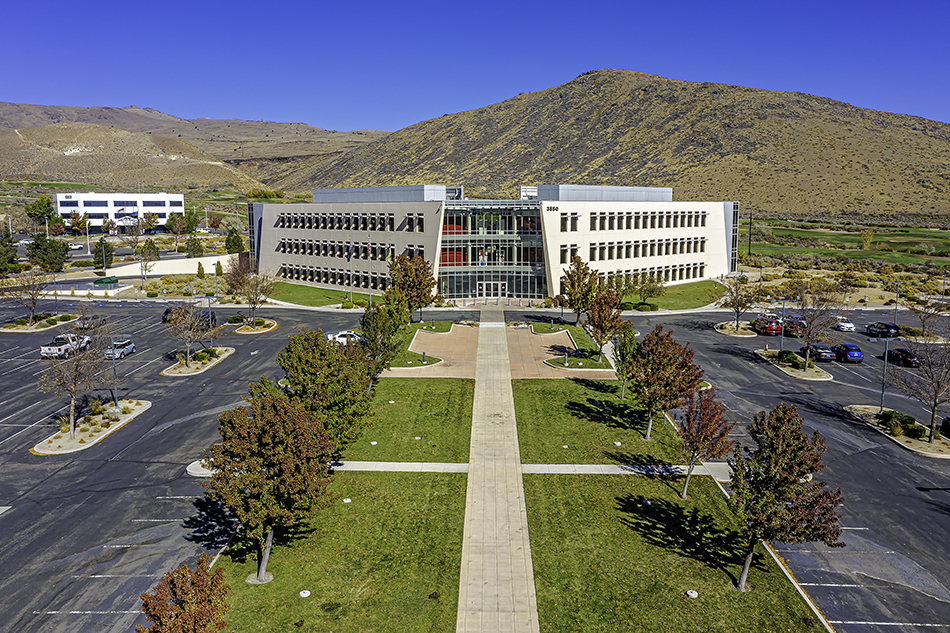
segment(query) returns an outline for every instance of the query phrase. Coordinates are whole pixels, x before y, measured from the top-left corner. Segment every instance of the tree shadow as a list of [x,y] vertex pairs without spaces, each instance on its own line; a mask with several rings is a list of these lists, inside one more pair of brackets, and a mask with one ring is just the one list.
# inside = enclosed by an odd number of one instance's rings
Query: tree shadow
[[629,404],[624,402],[607,400],[597,400],[593,397],[589,397],[582,401],[571,401],[565,404],[565,408],[574,415],[583,419],[612,428],[645,431],[647,418],[644,412],[634,408]]
[[237,519],[232,516],[223,504],[215,500],[203,496],[196,499],[193,504],[198,512],[183,522],[183,527],[192,531],[184,537],[190,541],[200,543],[207,549],[220,549],[232,538],[239,525]]
[[692,319],[676,322],[676,328],[695,331],[707,331],[713,328],[716,322],[715,320]]
[[[659,498],[649,498],[638,495],[627,495],[616,498],[618,508],[625,516],[620,520],[623,524],[641,535],[647,543],[677,553],[723,573],[735,584],[739,581],[730,569],[743,564],[745,540],[739,532],[719,528],[713,516],[702,512],[695,508],[686,508],[678,504]],[[764,569],[764,557],[756,552],[752,564],[758,569]]]
[[673,492],[678,495],[681,491],[681,483],[685,476],[681,474],[675,469],[673,464],[667,460],[653,456],[617,450],[616,451],[603,451],[604,456],[618,463],[622,468],[627,469],[631,472],[648,479],[661,482]]
[[569,378],[570,381],[585,389],[609,395],[619,395],[619,386],[602,380],[595,380],[583,378]]
[[711,345],[711,351],[741,359],[741,360],[760,363],[767,363],[767,361],[756,354],[751,349],[735,345],[727,344]]

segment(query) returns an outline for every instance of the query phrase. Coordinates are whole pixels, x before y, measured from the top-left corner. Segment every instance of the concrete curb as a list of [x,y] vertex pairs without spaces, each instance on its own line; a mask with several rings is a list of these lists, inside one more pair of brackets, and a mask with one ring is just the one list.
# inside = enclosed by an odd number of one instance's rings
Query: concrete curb
[[177,378],[185,378],[201,374],[211,369],[236,352],[235,348],[225,347],[224,350],[214,361],[207,364],[199,370],[186,373],[171,374],[165,373],[177,367],[177,364],[170,366],[160,372],[162,376]]
[[152,403],[150,401],[140,400],[142,403],[142,408],[131,415],[126,419],[112,425],[105,431],[99,434],[91,441],[77,448],[61,450],[42,450],[41,448],[48,440],[52,440],[59,433],[55,433],[47,438],[37,443],[33,448],[29,449],[30,453],[41,456],[51,456],[76,453],[92,447],[104,440],[108,436],[122,428],[150,408]]
[[827,377],[817,377],[815,378],[800,376],[790,373],[787,369],[777,364],[764,354],[765,350],[754,350],[754,353],[761,358],[790,377],[800,380],[811,381],[830,381],[834,379],[833,375],[815,366],[816,370],[821,372]]
[[[895,444],[908,451],[925,457],[944,460],[950,460],[950,455],[937,454],[919,450],[909,446],[901,442],[875,426],[866,421],[849,409],[849,407],[859,405],[846,405],[845,410],[851,417],[889,440]],[[887,410],[891,410],[886,407]]]

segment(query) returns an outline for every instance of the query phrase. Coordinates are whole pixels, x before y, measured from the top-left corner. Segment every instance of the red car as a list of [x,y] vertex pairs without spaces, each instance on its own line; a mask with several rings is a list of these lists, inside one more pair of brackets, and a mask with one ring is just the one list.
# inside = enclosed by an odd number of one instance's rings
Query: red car
[[761,317],[751,322],[752,329],[759,334],[777,336],[782,333],[782,324],[778,319],[766,317]]
[[786,319],[784,323],[785,336],[800,337],[807,333],[807,327],[804,322],[793,319]]

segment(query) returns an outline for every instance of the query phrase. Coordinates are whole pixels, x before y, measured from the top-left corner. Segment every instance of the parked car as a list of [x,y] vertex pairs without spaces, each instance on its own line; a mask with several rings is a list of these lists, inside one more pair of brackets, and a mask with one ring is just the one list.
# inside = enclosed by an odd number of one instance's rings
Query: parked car
[[[195,310],[192,316],[196,321],[199,328],[212,329],[217,326],[216,316],[214,312],[210,310]],[[192,309],[191,306],[182,304],[174,306],[165,309],[162,316],[162,322],[167,323],[171,320],[172,316],[176,311],[181,310],[187,311]]]
[[26,246],[34,244],[34,240],[29,238],[25,238],[27,239],[22,239],[16,242],[16,246]]
[[836,317],[837,321],[833,329],[844,332],[855,332],[855,327],[852,321],[846,317],[840,316]]
[[754,320],[751,325],[752,329],[757,333],[763,335],[771,335],[776,336],[782,333],[782,324],[778,319],[767,317],[761,317]]
[[784,333],[786,336],[801,337],[807,333],[807,327],[804,321],[787,317],[783,322]]
[[836,355],[834,351],[826,345],[817,343],[800,348],[800,355],[804,358],[807,352],[810,350],[810,358],[817,362],[830,362],[836,360]]
[[908,349],[904,348],[888,349],[886,359],[887,361],[901,366],[912,367],[920,367],[920,359]]
[[348,330],[346,331],[342,331],[335,334],[328,334],[327,339],[335,342],[338,344],[360,344],[364,343],[363,337],[359,334],[353,331]]
[[46,358],[61,358],[65,359],[76,352],[86,350],[91,341],[90,336],[80,336],[73,334],[62,334],[55,336],[51,343],[40,348],[41,357]]
[[880,338],[894,338],[900,336],[900,329],[896,324],[884,322],[876,322],[865,325],[866,333],[869,336]]
[[832,350],[835,354],[838,362],[863,363],[863,352],[857,345],[845,343],[833,347]]
[[76,328],[85,330],[97,328],[105,324],[106,320],[103,316],[95,314],[80,317],[76,323]]
[[69,243],[69,250],[74,251],[82,250],[84,247],[84,245],[80,243]]
[[135,353],[135,344],[129,339],[121,339],[113,342],[113,345],[105,351],[105,359],[121,359],[130,354]]

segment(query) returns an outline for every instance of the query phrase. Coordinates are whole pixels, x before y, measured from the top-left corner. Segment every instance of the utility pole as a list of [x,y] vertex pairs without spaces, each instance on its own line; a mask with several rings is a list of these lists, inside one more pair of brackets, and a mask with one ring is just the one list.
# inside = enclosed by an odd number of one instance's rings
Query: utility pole
[[752,229],[754,213],[753,209],[750,206],[750,224],[748,234],[748,255],[751,256],[752,236]]

